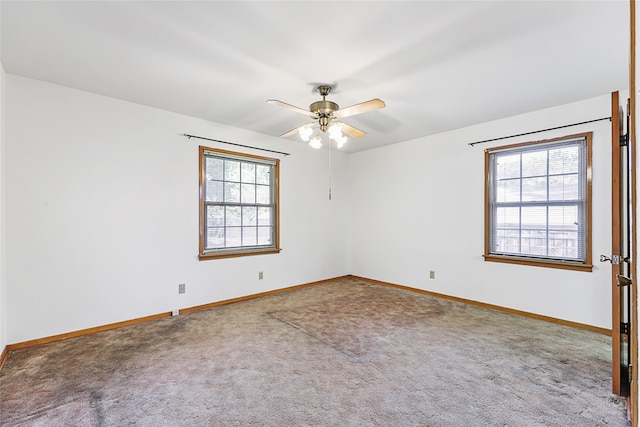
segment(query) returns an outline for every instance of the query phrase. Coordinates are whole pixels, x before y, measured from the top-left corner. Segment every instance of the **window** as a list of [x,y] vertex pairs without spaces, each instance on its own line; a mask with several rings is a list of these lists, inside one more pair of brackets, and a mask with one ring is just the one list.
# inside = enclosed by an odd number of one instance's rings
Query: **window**
[[208,259],[262,254],[279,252],[278,207],[278,186],[279,160],[208,148],[200,146],[200,259]]
[[492,261],[591,271],[591,132],[549,140],[499,147],[486,150],[485,155],[486,190],[485,195],[485,260]]

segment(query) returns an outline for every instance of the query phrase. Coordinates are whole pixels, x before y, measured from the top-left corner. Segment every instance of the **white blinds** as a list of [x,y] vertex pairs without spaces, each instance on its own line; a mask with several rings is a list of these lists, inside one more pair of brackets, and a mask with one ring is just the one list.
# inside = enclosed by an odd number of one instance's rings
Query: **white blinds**
[[587,223],[587,147],[585,137],[544,144],[537,144],[489,152],[489,178],[490,254],[497,254],[582,262],[586,261]]

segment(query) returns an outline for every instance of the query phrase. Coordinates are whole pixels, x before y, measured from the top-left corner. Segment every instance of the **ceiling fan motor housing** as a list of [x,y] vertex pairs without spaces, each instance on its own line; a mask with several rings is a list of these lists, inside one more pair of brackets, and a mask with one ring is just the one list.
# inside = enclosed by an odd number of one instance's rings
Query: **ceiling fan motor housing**
[[339,110],[339,105],[331,101],[327,101],[326,96],[331,92],[331,87],[327,85],[318,85],[318,90],[323,99],[322,101],[318,101],[311,104],[309,108],[311,112],[318,116],[319,124],[322,131],[325,132],[331,119],[334,111]]
[[339,105],[333,102],[325,100],[327,96],[331,90],[331,87],[327,85],[322,85],[318,86],[318,90],[323,99],[322,101],[318,101],[311,104],[309,108],[311,112],[315,114],[318,118],[321,131],[326,132],[330,121],[333,116],[333,112],[339,109]]
[[327,130],[330,120],[333,116],[332,117],[333,112],[339,109],[338,104],[328,101],[323,100],[315,102],[310,105],[310,111],[318,116],[319,124],[322,131],[324,132]]
[[312,113],[316,113],[320,116],[329,116],[335,111],[339,109],[339,105],[331,101],[324,100],[318,101],[311,104],[309,108]]

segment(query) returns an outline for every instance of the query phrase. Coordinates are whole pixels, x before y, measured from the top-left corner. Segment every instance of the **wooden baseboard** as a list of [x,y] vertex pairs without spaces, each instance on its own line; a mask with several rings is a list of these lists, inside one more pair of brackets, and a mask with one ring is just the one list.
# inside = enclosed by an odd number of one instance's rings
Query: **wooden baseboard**
[[0,354],[0,373],[9,355],[9,350],[7,346],[6,345]]
[[351,276],[353,278],[373,283],[396,288],[410,291],[471,305],[503,312],[505,313],[514,314],[534,319],[571,327],[610,336],[612,332],[611,330],[581,323],[568,321],[551,317],[504,307],[467,299],[451,296],[411,287],[358,276]]
[[157,314],[105,325],[56,335],[22,342],[8,345],[7,348],[11,351],[27,348],[78,337],[115,329],[123,327],[159,319],[171,316],[171,311]]
[[231,299],[219,301],[191,307],[182,309],[179,310],[180,314],[185,314],[206,309],[235,303],[278,294],[317,285],[341,279],[352,277],[351,275],[344,275],[346,276],[341,276],[303,284],[264,292]]

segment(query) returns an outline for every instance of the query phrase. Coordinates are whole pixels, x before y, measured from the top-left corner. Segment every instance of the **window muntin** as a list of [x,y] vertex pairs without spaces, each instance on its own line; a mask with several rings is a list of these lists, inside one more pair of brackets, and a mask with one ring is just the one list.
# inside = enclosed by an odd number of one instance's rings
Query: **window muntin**
[[250,255],[279,252],[278,213],[278,182],[279,160],[208,148],[200,147],[200,259]]
[[591,244],[590,240],[591,224],[590,188],[591,132],[550,140],[489,149],[485,153],[486,172],[485,259],[491,261],[511,262],[591,270]]

